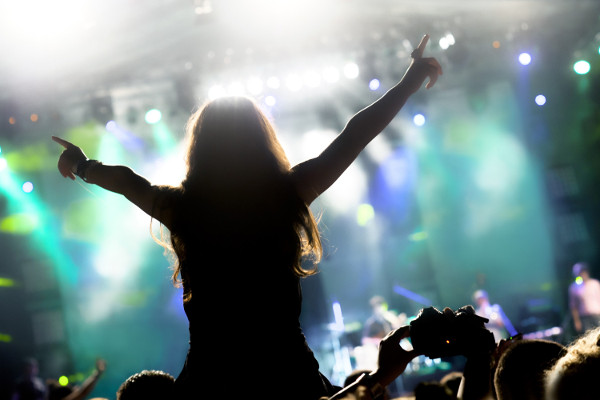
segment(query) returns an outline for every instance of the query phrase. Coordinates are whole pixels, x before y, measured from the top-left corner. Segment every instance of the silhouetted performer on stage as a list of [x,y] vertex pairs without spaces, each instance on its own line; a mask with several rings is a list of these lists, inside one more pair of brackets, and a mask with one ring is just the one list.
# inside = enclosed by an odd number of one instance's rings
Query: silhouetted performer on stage
[[580,334],[586,331],[600,326],[600,282],[596,279],[592,278],[589,273],[589,268],[586,263],[580,262],[574,265],[572,269],[573,276],[576,280],[569,286],[569,306],[576,332]]
[[[170,234],[170,245],[177,256],[172,279],[183,284],[184,308],[189,320],[190,346],[185,364],[175,384],[184,394],[200,398],[208,388],[220,398],[251,395],[258,389],[260,398],[313,399],[336,392],[319,370],[319,365],[307,343],[299,322],[301,303],[300,279],[315,273],[322,249],[318,227],[309,205],[338,179],[368,143],[389,124],[412,94],[418,91],[428,77],[427,88],[432,87],[442,71],[436,59],[422,57],[428,39],[426,35],[412,55],[412,61],[401,81],[374,103],[354,115],[336,139],[318,156],[292,167],[278,140],[270,120],[251,99],[244,97],[224,97],[208,102],[190,117],[187,127],[189,142],[186,177],[179,186],[156,186],[126,166],[109,166],[88,158],[80,148],[60,138],[52,138],[65,148],[57,164],[61,174],[74,180],[76,175],[87,182],[121,194],[167,228]],[[312,258],[313,265],[303,264],[305,257]],[[235,319],[228,313],[236,309]]]

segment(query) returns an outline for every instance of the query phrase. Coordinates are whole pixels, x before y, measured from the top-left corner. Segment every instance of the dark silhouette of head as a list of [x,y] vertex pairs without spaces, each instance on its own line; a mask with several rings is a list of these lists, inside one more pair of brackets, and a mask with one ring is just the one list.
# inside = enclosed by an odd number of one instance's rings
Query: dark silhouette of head
[[227,190],[234,186],[234,190],[239,191],[241,185],[255,188],[263,182],[269,182],[273,179],[289,172],[290,164],[284,151],[277,138],[274,127],[268,117],[252,99],[242,96],[226,96],[208,102],[191,116],[187,125],[187,134],[190,141],[187,157],[188,169],[183,185],[188,190],[200,189],[205,190],[207,184],[216,189]]
[[445,385],[439,382],[433,381],[422,381],[417,384],[414,391],[415,400],[451,400],[455,399],[454,395],[451,389]]
[[538,339],[526,339],[513,342],[501,355],[494,375],[494,387],[498,400],[511,400],[544,399],[545,372],[565,353],[565,346],[553,341]]
[[[180,277],[183,282],[186,302],[191,298],[192,270],[186,270],[184,264],[220,263],[218,252],[239,258],[231,260],[230,265],[242,265],[242,256],[269,247],[269,251],[277,249],[278,265],[289,265],[295,275],[302,277],[314,274],[322,253],[322,247],[316,220],[309,207],[300,198],[290,177],[290,163],[276,135],[275,130],[268,117],[252,99],[242,96],[226,96],[206,103],[190,117],[186,128],[189,141],[187,157],[187,174],[180,187],[172,189],[180,199],[176,210],[171,209],[174,214],[170,247],[176,255],[172,278],[177,285]],[[306,256],[312,259],[313,269],[306,267]],[[229,243],[236,243],[236,252],[231,252]]]
[[554,365],[547,373],[546,380],[546,395],[548,400],[565,400],[569,399],[586,400],[599,399],[599,389],[597,380],[600,375],[600,327],[588,331],[568,346],[566,352]]
[[131,376],[124,381],[119,388],[116,394],[116,400],[170,400],[174,398],[175,380],[173,376],[163,371],[155,370],[144,370]]

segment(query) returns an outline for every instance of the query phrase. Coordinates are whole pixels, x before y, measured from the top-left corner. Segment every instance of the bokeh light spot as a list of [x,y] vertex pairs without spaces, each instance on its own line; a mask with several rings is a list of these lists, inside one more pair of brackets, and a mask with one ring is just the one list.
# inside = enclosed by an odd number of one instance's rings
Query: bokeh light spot
[[357,64],[352,62],[345,64],[343,71],[345,77],[349,79],[354,79],[358,77],[359,75],[359,68]]
[[23,183],[22,188],[23,192],[27,193],[31,193],[33,190],[33,185],[31,182],[27,181],[28,182]]
[[3,342],[8,343],[12,342],[12,336],[8,334],[6,334],[0,333],[0,342]]
[[526,52],[522,53],[518,56],[519,63],[525,66],[530,64],[532,60],[531,55],[528,53],[524,53]]
[[65,386],[68,385],[69,381],[68,377],[64,376],[60,376],[62,377],[59,377],[58,381],[61,386]]
[[419,113],[419,114],[414,115],[413,120],[413,121],[416,126],[422,126],[424,125],[426,120],[424,115],[423,115]]
[[20,235],[25,235],[30,233],[34,231],[39,225],[39,219],[33,214],[22,213],[20,214],[16,214],[10,215],[4,218],[0,222],[0,231],[11,234]]
[[537,105],[541,106],[545,104],[546,102],[546,98],[545,96],[540,94],[535,97],[535,101]]
[[359,226],[365,226],[368,222],[374,218],[375,214],[373,207],[369,204],[362,204],[358,206],[356,217]]
[[377,79],[373,79],[369,82],[369,86],[370,90],[374,91],[378,89],[379,89],[380,85],[380,81]]
[[151,109],[146,112],[145,117],[145,121],[149,124],[154,124],[158,123],[161,119],[162,117],[162,113],[157,109]]
[[270,95],[265,97],[265,103],[267,106],[271,106],[271,107],[275,105],[276,103],[276,98],[274,96],[270,96]]
[[585,60],[581,60],[576,62],[573,66],[574,72],[580,75],[584,75],[588,73],[591,69],[591,68],[590,64],[586,61]]
[[12,279],[8,278],[4,278],[0,277],[0,287],[14,287],[15,285],[15,281]]

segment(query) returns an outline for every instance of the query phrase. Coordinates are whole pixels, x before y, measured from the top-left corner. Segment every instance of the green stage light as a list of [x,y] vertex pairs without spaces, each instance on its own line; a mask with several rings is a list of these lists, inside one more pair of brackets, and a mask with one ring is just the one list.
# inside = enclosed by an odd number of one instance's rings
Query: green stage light
[[149,124],[155,124],[159,122],[162,118],[162,114],[160,110],[156,109],[151,109],[146,112],[145,117],[145,121]]
[[12,279],[8,278],[4,278],[0,277],[0,287],[14,287],[15,285],[15,281]]
[[23,213],[19,214],[14,214],[6,217],[0,220],[0,231],[11,234],[20,235],[25,235],[30,233],[34,231],[39,225],[39,219],[36,215],[29,213]]
[[0,333],[0,342],[8,343],[12,342],[12,336],[8,334],[6,334]]
[[373,207],[369,204],[362,204],[358,207],[356,216],[357,222],[359,226],[365,226],[368,222],[374,218],[375,214]]
[[576,73],[580,75],[584,75],[588,73],[591,68],[590,63],[584,60],[581,60],[574,63],[573,68],[575,72]]

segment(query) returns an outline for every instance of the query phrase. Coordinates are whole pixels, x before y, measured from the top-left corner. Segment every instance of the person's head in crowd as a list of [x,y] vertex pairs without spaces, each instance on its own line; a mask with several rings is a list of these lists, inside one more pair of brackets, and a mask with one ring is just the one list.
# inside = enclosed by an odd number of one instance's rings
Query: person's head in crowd
[[575,264],[574,264],[572,268],[572,273],[574,278],[580,277],[585,280],[585,279],[589,278],[589,267],[587,263],[583,262],[579,262]]
[[489,304],[489,298],[488,293],[484,290],[481,289],[474,292],[472,297],[477,307],[481,307],[485,305]]
[[169,400],[174,398],[175,378],[171,375],[163,371],[157,370],[144,370],[140,372],[132,375],[123,382],[116,393],[116,400]]
[[543,399],[544,395],[545,372],[565,353],[565,346],[554,341],[539,339],[528,339],[512,342],[502,354],[499,359],[494,375],[494,388],[498,400],[516,400]]
[[597,380],[600,376],[600,327],[588,331],[567,347],[566,352],[554,365],[546,374],[546,400],[565,400],[569,399],[586,400],[596,399],[600,398],[600,387]]
[[434,381],[422,381],[417,384],[414,390],[414,394],[415,400],[452,400],[456,399],[455,395],[449,387],[444,384],[440,382]]
[[32,357],[28,357],[23,360],[23,367],[22,372],[23,370],[23,376],[28,378],[37,377],[39,373],[39,365],[38,360]]

